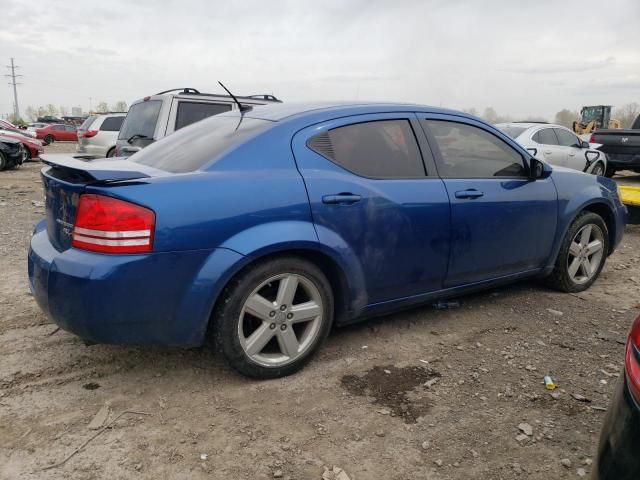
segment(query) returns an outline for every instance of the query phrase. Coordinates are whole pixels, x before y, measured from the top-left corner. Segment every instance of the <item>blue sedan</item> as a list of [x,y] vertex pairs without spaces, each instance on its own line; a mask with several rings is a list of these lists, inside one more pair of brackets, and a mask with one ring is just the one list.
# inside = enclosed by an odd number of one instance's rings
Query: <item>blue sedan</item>
[[85,161],[62,155],[45,157],[42,177],[46,198],[46,218],[35,227],[28,260],[30,286],[40,307],[62,328],[93,342],[198,346],[210,337],[232,367],[249,376],[267,378],[290,374],[305,364],[326,337],[333,324],[340,325],[404,308],[526,278],[541,278],[566,293],[584,290],[596,280],[606,260],[622,239],[626,213],[613,180],[554,167],[536,159],[506,135],[475,117],[454,111],[407,104],[280,104],[215,116],[178,131],[125,160]]

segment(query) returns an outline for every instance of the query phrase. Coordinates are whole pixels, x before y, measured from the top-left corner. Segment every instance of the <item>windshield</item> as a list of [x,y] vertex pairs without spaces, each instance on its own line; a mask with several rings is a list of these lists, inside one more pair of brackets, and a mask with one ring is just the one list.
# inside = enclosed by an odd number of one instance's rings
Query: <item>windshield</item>
[[214,116],[183,128],[129,157],[130,161],[142,164],[166,171],[177,173],[181,173],[194,171],[220,156],[221,153],[266,129],[274,123],[259,119],[219,116]]
[[152,100],[138,103],[131,106],[122,125],[118,139],[122,139],[127,140],[134,136],[138,136],[142,138],[153,138],[157,121],[162,103],[162,100]]
[[504,133],[510,137],[514,139],[515,139],[527,129],[527,127],[521,127],[515,126],[505,125],[503,126],[498,126],[499,129]]

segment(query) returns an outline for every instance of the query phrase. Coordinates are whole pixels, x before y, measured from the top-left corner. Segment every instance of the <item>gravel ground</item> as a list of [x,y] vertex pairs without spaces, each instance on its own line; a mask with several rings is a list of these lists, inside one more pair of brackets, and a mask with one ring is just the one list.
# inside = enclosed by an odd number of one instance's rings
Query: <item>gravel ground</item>
[[[628,226],[622,246],[609,260],[599,280],[590,290],[578,295],[560,294],[535,283],[524,283],[462,298],[460,307],[441,311],[426,306],[334,331],[316,359],[300,373],[285,379],[260,382],[247,380],[232,372],[208,349],[141,348],[103,345],[86,346],[79,338],[55,328],[38,309],[26,285],[26,255],[31,227],[44,215],[38,163],[30,163],[15,171],[0,172],[0,445],[0,478],[141,479],[321,479],[325,467],[341,467],[351,479],[525,479],[576,478],[591,471],[601,421],[622,367],[624,336],[640,309],[640,227]],[[543,375],[551,375],[559,386],[553,393],[544,389]],[[73,151],[74,144],[55,144],[46,151]],[[583,395],[589,402],[575,400],[570,394]]]

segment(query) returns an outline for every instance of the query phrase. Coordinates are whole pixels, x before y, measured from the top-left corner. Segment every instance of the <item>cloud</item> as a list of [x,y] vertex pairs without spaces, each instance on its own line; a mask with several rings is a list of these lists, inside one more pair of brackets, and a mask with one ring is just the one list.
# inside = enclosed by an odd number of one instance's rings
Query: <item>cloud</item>
[[[217,79],[239,92],[271,92],[287,101],[370,99],[422,103],[458,108],[493,106],[498,113],[521,117],[532,115],[550,118],[562,108],[578,109],[582,104],[602,103],[623,104],[640,98],[636,75],[640,68],[640,56],[637,50],[637,20],[640,16],[640,1],[616,0],[616,8],[605,8],[594,0],[515,2],[508,0],[465,1],[429,0],[328,0],[313,4],[292,0],[213,2],[206,0],[166,0],[159,4],[153,0],[94,2],[68,0],[53,7],[46,0],[4,0],[0,48],[6,58],[15,57],[25,76],[19,90],[22,108],[50,103],[69,107],[105,101],[111,104],[119,100],[130,102],[154,92],[183,85],[217,93]],[[0,91],[0,114],[11,111],[12,92],[8,85]]]

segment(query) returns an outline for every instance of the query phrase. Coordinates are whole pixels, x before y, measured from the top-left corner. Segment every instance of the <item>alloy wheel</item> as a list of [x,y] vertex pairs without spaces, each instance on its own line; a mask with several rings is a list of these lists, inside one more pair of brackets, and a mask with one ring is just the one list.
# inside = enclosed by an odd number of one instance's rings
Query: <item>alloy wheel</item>
[[596,224],[587,224],[580,229],[573,238],[569,247],[569,253],[567,257],[567,267],[569,276],[574,283],[581,284],[588,282],[597,272],[601,264],[604,253],[604,236],[602,231]]
[[324,311],[321,294],[318,289],[310,280],[298,274],[284,273],[270,278],[259,285],[246,299],[240,314],[238,325],[238,335],[242,349],[252,361],[262,366],[277,367],[289,364],[304,355],[312,346],[321,329]]

